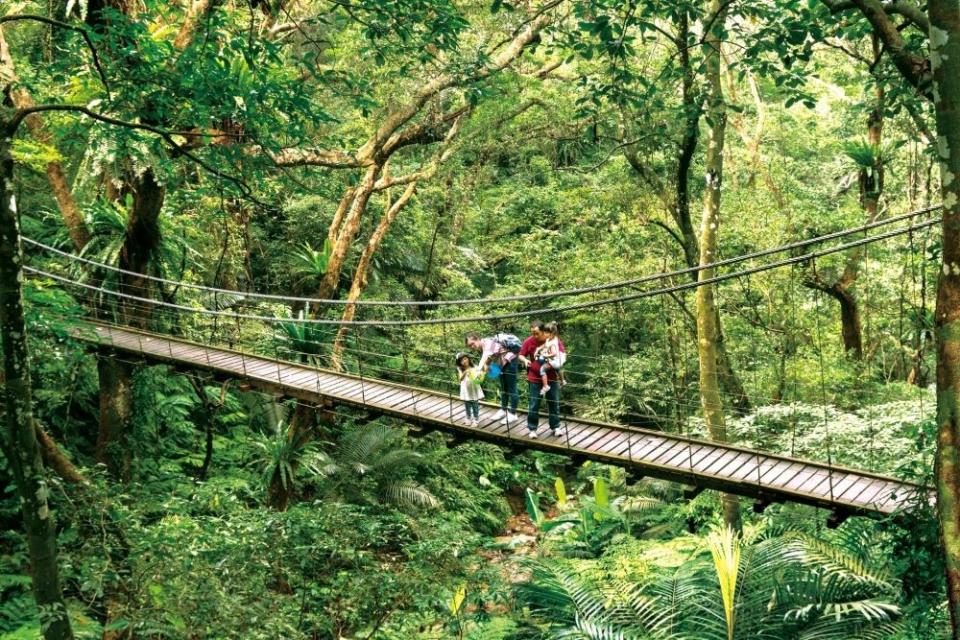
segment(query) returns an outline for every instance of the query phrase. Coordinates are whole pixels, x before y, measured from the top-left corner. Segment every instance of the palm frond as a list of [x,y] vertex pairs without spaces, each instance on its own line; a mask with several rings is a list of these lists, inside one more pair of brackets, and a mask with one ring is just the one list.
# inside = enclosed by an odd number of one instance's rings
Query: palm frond
[[883,566],[878,567],[861,555],[820,540],[808,535],[799,534],[794,537],[793,543],[788,545],[784,551],[786,558],[797,562],[806,567],[816,567],[825,573],[839,576],[850,582],[866,583],[890,593],[896,589],[888,569]]
[[394,504],[401,507],[435,507],[439,505],[439,501],[427,488],[412,480],[398,480],[389,483],[384,486],[382,492],[387,499]]

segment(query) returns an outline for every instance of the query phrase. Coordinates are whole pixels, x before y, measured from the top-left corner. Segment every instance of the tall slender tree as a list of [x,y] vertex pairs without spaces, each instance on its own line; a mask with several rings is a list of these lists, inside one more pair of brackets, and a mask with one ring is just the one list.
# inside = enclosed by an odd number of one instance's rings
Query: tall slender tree
[[[706,31],[704,39],[706,49],[705,72],[708,85],[704,113],[707,123],[707,145],[705,163],[705,183],[703,209],[700,233],[700,266],[716,262],[719,234],[724,145],[727,115],[721,80],[721,47],[724,37],[729,3],[724,0],[711,0],[705,22]],[[696,308],[701,404],[710,438],[722,442],[728,440],[718,375],[718,317],[714,284],[703,284],[696,289]],[[722,498],[725,521],[731,529],[740,530],[741,522],[738,499],[732,494],[724,494]],[[703,268],[698,273],[698,281],[702,282],[715,276],[715,268]]]
[[938,353],[937,370],[937,396],[938,452],[936,462],[938,505],[947,576],[948,593],[954,638],[960,638],[960,2],[956,0],[930,0],[928,5],[930,61],[933,74],[932,94],[935,107],[938,139],[936,149],[940,167],[943,210],[942,215],[942,267],[938,287],[935,320]]
[[60,586],[54,516],[48,501],[49,490],[35,423],[27,332],[22,301],[23,256],[19,227],[19,217],[13,188],[14,164],[11,152],[13,137],[22,119],[18,112],[0,107],[0,334],[3,346],[5,422],[3,449],[14,475],[20,500],[31,563],[32,590],[40,612],[42,634],[48,640],[58,640],[74,638]]

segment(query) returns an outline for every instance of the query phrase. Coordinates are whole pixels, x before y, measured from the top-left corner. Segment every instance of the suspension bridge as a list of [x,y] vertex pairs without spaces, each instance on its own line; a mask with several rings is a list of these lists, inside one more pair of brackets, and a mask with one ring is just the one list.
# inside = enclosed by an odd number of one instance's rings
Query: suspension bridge
[[[645,476],[686,484],[688,497],[708,488],[752,498],[758,512],[775,502],[796,502],[830,510],[833,525],[849,515],[894,514],[933,497],[929,486],[886,475],[825,462],[798,458],[661,430],[611,423],[564,412],[562,436],[549,436],[545,417],[540,418],[539,438],[532,438],[523,415],[516,421],[501,421],[495,404],[483,403],[478,425],[467,420],[449,375],[441,375],[423,384],[408,384],[420,374],[412,372],[406,359],[418,355],[406,336],[407,328],[439,327],[444,351],[448,352],[448,325],[490,323],[500,328],[505,321],[600,308],[703,286],[704,282],[676,282],[677,277],[696,272],[695,268],[565,291],[456,301],[357,301],[360,308],[404,307],[422,314],[424,308],[519,303],[632,288],[628,293],[564,305],[472,316],[384,317],[344,320],[322,316],[278,317],[263,314],[268,305],[343,306],[344,300],[320,300],[234,291],[124,271],[25,237],[31,255],[67,262],[24,267],[31,277],[59,283],[74,296],[86,313],[57,318],[71,335],[113,355],[170,365],[182,371],[202,371],[221,379],[240,380],[261,391],[318,406],[344,406],[401,419],[422,433],[438,430],[448,434],[450,446],[466,440],[482,440],[500,445],[513,452],[534,449],[623,467],[634,480]],[[928,220],[813,251],[812,247],[904,220],[909,221],[933,207],[809,240],[724,260],[712,266],[729,266],[780,252],[789,257],[717,276],[711,281],[722,282],[929,228],[936,221]],[[347,325],[361,333],[366,327],[403,329],[403,340],[384,340],[392,353],[370,351],[370,340],[358,336],[350,347],[357,370],[348,372],[321,366],[322,355],[329,350],[330,335],[322,330]],[[189,294],[185,300],[158,299],[149,292],[164,285]],[[267,341],[252,325],[263,322],[276,329]],[[404,363],[391,370],[373,362],[386,359]],[[661,288],[636,290],[639,285],[663,281]],[[77,276],[77,271],[96,269],[96,278]],[[449,370],[449,353],[442,353],[438,361]]]

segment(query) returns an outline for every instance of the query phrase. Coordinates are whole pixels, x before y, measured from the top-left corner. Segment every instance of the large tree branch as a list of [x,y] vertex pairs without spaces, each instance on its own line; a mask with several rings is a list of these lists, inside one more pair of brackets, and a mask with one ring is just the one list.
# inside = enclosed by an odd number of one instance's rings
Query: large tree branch
[[[261,148],[251,149],[251,152],[265,152],[277,167],[318,166],[330,168],[368,168],[373,165],[382,163],[383,157],[388,156],[406,140],[415,133],[398,133],[405,124],[415,117],[426,103],[444,90],[455,86],[468,84],[485,79],[509,66],[533,43],[538,39],[540,31],[552,22],[552,15],[545,10],[515,34],[505,49],[494,55],[488,63],[466,78],[447,73],[430,80],[415,91],[413,97],[401,106],[394,108],[384,119],[374,132],[356,152],[323,149],[309,150],[289,148],[274,152]],[[554,2],[549,5],[551,9],[562,2]],[[459,114],[448,114],[451,119]]]
[[888,52],[892,61],[905,80],[913,86],[919,94],[927,98],[931,97],[931,76],[928,60],[908,50],[906,42],[897,26],[892,20],[888,11],[902,15],[911,20],[910,16],[903,13],[907,6],[905,2],[896,2],[885,4],[878,0],[820,0],[833,14],[856,9],[867,19],[873,30]]
[[293,148],[283,149],[277,152],[272,152],[259,147],[250,151],[264,151],[275,165],[279,167],[316,166],[331,168],[358,168],[372,165],[372,159],[362,162],[352,153],[336,150],[308,150]]
[[468,84],[485,79],[507,67],[519,57],[527,47],[538,39],[540,31],[552,21],[551,13],[545,12],[533,20],[515,35],[504,50],[492,57],[489,63],[461,82],[459,76],[452,74],[443,74],[421,86],[406,104],[393,110],[378,127],[374,133],[355,155],[364,162],[376,155],[389,138],[418,113],[421,108],[432,98],[444,90],[458,84]]
[[[915,26],[920,29],[926,34],[929,30],[929,21],[922,8],[908,0],[896,0],[882,3],[883,8],[888,14],[899,15],[906,18]],[[839,13],[852,10],[859,8],[854,0],[823,0],[824,4],[829,8],[832,13]]]
[[82,114],[96,121],[124,128],[149,132],[159,136],[174,150],[186,157],[209,173],[232,183],[239,189],[244,196],[262,206],[267,204],[254,197],[250,188],[242,179],[217,169],[192,153],[189,148],[177,142],[173,137],[184,133],[169,130],[139,122],[133,122],[107,116],[80,105],[58,104],[42,104],[17,110],[8,123],[8,134],[12,135],[26,119],[33,114],[47,112],[69,112]]
[[899,15],[905,18],[924,33],[928,33],[930,26],[929,20],[921,8],[908,0],[895,0],[897,1],[885,3],[884,6],[888,13]]
[[[443,136],[445,146],[442,152],[445,156],[439,162],[443,162],[452,155],[454,151],[476,137],[477,133],[462,140],[454,146],[450,142],[459,132],[461,121],[470,115],[471,110],[468,106],[449,112],[442,120],[454,119],[454,123]],[[418,180],[433,178],[433,173],[428,174],[427,169],[421,169],[412,173],[394,177],[385,176],[377,181],[373,188],[374,191],[382,191],[389,188],[409,184]],[[485,128],[484,132],[498,131],[502,126],[533,108],[545,106],[542,100],[532,98],[501,118],[497,120],[489,127]],[[441,142],[438,138],[435,142]]]

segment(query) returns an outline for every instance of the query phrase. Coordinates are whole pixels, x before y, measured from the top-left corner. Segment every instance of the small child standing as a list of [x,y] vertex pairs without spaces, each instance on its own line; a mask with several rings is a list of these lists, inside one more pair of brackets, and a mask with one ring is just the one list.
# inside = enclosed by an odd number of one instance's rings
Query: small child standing
[[478,368],[474,368],[469,355],[462,353],[456,353],[456,362],[460,386],[460,397],[464,402],[466,420],[472,428],[479,425],[479,401],[485,397],[481,385],[484,378],[484,372]]
[[551,388],[548,378],[548,374],[551,369],[557,374],[558,381],[561,386],[566,384],[562,368],[565,363],[566,355],[560,348],[557,322],[549,322],[541,329],[546,336],[545,342],[536,349],[534,357],[540,365],[541,385],[540,394],[545,395]]

